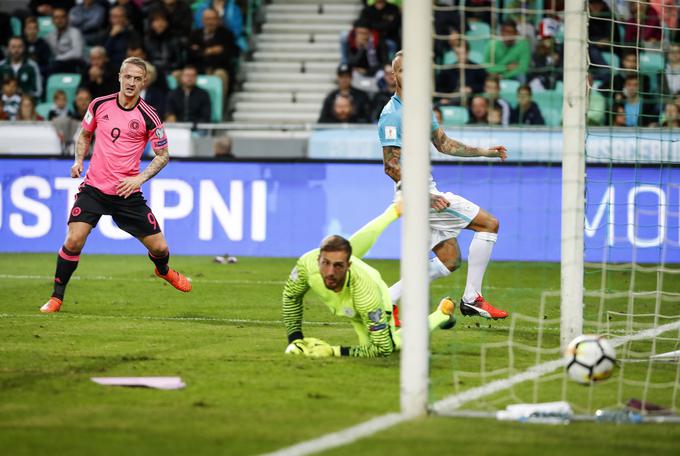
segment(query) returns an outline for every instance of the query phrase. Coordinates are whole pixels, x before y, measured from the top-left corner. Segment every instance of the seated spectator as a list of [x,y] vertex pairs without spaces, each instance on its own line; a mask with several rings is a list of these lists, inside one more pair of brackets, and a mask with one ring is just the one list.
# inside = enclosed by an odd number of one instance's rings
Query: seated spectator
[[180,0],[162,0],[158,2],[165,12],[170,22],[170,30],[180,42],[180,44],[184,45],[188,44],[190,35],[192,31],[192,12],[188,3]]
[[85,116],[88,107],[93,98],[86,87],[81,87],[77,89],[72,108],[69,112],[68,117],[59,116],[52,118],[52,123],[60,139],[62,146],[62,154],[73,155],[73,147],[77,138],[76,135],[80,128],[82,121]]
[[667,55],[667,61],[665,69],[662,75],[662,88],[661,92],[667,95],[671,95],[680,92],[680,43],[674,43],[670,45]]
[[41,74],[43,81],[48,73],[49,66],[52,56],[49,44],[42,38],[38,36],[39,29],[37,19],[34,17],[27,17],[24,23],[24,44],[26,56],[37,64]]
[[0,121],[5,121],[9,120],[9,116],[8,118],[7,114],[4,109],[4,104],[2,100],[2,98],[0,95]]
[[80,30],[85,42],[88,46],[94,46],[103,44],[106,34],[105,28],[106,20],[106,10],[103,5],[94,0],[82,0],[82,3],[75,5],[69,12],[69,23],[74,27]]
[[232,139],[227,135],[216,137],[213,143],[213,153],[215,159],[226,160],[231,160],[236,158],[232,152]]
[[[7,43],[13,35],[13,31],[11,25],[11,20],[10,15],[0,10],[0,43]],[[0,46],[0,60],[4,58],[4,55],[2,50],[2,46]]]
[[36,113],[36,105],[35,100],[32,96],[28,95],[22,95],[19,108],[17,115],[16,120],[21,121],[44,121],[45,119],[41,116]]
[[154,65],[148,63],[147,68],[147,78],[144,86],[140,94],[141,98],[145,100],[147,103],[155,108],[160,118],[165,118],[166,106],[166,100],[168,92],[167,83],[163,84],[157,83],[158,79],[158,74]]
[[640,80],[642,89],[641,96],[646,99],[652,95],[652,85],[650,76],[643,73],[639,73],[638,58],[636,51],[632,50],[625,53],[621,61],[621,66],[622,68],[619,73],[614,76],[612,84],[612,92],[617,101],[623,101],[623,95],[621,95],[624,87],[626,78],[630,75],[634,75]]
[[[637,126],[647,126],[658,121],[658,115],[655,104],[645,101],[639,92],[639,84],[638,75],[630,74],[626,77],[621,95],[626,117],[626,126],[630,127]],[[621,98],[617,97],[617,100]]]
[[661,41],[662,31],[661,24],[658,13],[654,7],[646,1],[628,1],[630,13],[630,19],[623,20],[624,38],[624,43],[630,45],[652,45]]
[[545,125],[545,122],[539,107],[532,99],[532,92],[530,87],[526,85],[518,87],[517,96],[518,103],[517,107],[512,109],[510,119],[510,124],[531,125]]
[[141,43],[140,37],[134,29],[130,26],[125,8],[121,6],[114,6],[109,12],[109,26],[108,35],[105,42],[105,46],[111,65],[115,68],[119,68],[123,60],[125,59],[128,46],[134,43]]
[[384,107],[390,100],[396,91],[396,79],[391,64],[386,64],[383,71],[383,76],[378,81],[378,87],[379,91],[374,95],[371,104],[369,120],[372,122],[377,122]]
[[42,80],[40,71],[38,65],[32,60],[26,57],[24,53],[24,46],[22,38],[17,36],[9,39],[8,46],[8,57],[4,60],[0,61],[0,78],[13,77],[18,81],[20,90],[23,94],[38,97],[42,95]]
[[335,99],[333,105],[333,109],[330,116],[326,117],[320,117],[317,123],[358,123],[358,120],[355,114],[355,109],[353,101],[348,95],[338,94]]
[[3,108],[8,120],[15,120],[18,112],[21,100],[21,96],[18,92],[18,84],[17,79],[13,76],[5,76],[2,85],[2,97]]
[[366,77],[372,77],[388,62],[387,51],[385,45],[380,39],[378,32],[371,31],[367,23],[361,20],[357,20],[352,31],[348,34],[348,65],[353,69],[353,73]]
[[145,1],[133,0],[107,0],[114,6],[120,6],[124,8],[130,25],[139,36],[144,35],[144,20],[146,16],[143,13],[138,4],[140,5]]
[[401,12],[398,7],[383,0],[376,0],[374,4],[365,6],[360,14],[359,19],[365,22],[371,30],[377,31],[382,39],[390,50],[390,55],[393,55],[400,48],[401,40],[400,34],[401,30]]
[[627,127],[626,110],[623,104],[619,103],[615,103],[612,108],[612,116],[610,124],[614,127]]
[[53,97],[53,102],[52,107],[48,113],[48,120],[53,120],[59,118],[68,118],[70,113],[67,104],[67,98],[65,92],[60,89],[54,92]]
[[230,76],[233,72],[233,61],[238,58],[239,50],[236,45],[234,35],[221,24],[217,12],[211,8],[206,8],[203,13],[204,28],[192,31],[190,39],[188,62],[197,68],[203,74],[211,74],[221,78],[223,85],[223,94],[226,98],[229,91],[231,80]]
[[28,3],[28,7],[34,16],[52,16],[55,9],[60,8],[69,11],[75,5],[75,0],[30,0]]
[[[497,14],[491,0],[464,0],[466,11],[465,17],[467,21],[476,21],[491,24],[495,18],[491,16]],[[452,3],[449,0],[449,5]]]
[[69,25],[67,13],[63,8],[55,8],[52,16],[52,20],[55,27],[46,37],[54,58],[50,66],[50,73],[78,73],[82,70],[83,64],[83,57],[84,41],[82,35],[78,29]]
[[540,40],[537,45],[532,56],[531,68],[527,77],[530,86],[534,91],[551,90],[555,89],[557,81],[562,81],[563,53],[562,45],[557,44],[554,37],[559,28],[559,24],[556,20],[549,18],[545,18],[541,21],[538,32]]
[[118,69],[113,67],[108,60],[106,49],[102,46],[95,46],[90,51],[90,64],[82,71],[80,86],[85,87],[89,90],[93,98],[96,98],[119,91],[118,73]]
[[[166,95],[169,90],[166,73],[152,65],[153,69],[147,71],[154,71],[154,79],[149,87],[154,86],[154,92],[156,88],[165,95]],[[148,61],[148,57],[145,50],[141,44],[142,43],[132,43],[128,48],[126,54],[126,58],[135,57]],[[147,83],[151,73],[147,72]],[[178,76],[177,80],[179,80]]]
[[454,28],[449,34],[448,40],[446,41],[447,45],[447,49],[443,50],[441,61],[442,65],[450,65],[454,64],[458,62],[458,58],[455,49],[462,45],[463,42],[465,41],[463,36]]
[[502,126],[502,108],[498,105],[490,105],[487,116],[487,121],[489,125],[493,125]]
[[176,77],[178,77],[184,62],[184,54],[179,41],[172,33],[169,28],[168,18],[162,9],[156,9],[149,14],[149,29],[144,38],[144,47],[151,63],[161,72],[165,74],[172,74]]
[[500,84],[498,75],[491,74],[486,77],[484,84],[484,95],[489,102],[489,106],[498,106],[501,110],[501,125],[507,126],[510,120],[511,108],[510,104],[505,100],[500,97]]
[[182,71],[179,87],[169,92],[167,99],[166,118],[166,122],[180,122],[203,123],[211,122],[211,101],[208,92],[203,89],[196,86],[196,82],[198,73],[196,67],[188,65]]
[[203,28],[203,12],[208,8],[212,8],[216,10],[221,21],[226,28],[231,31],[235,38],[237,44],[241,51],[246,52],[248,49],[248,43],[243,28],[243,15],[241,9],[235,0],[204,0],[194,10],[194,29]]
[[667,103],[665,106],[663,118],[662,122],[660,124],[661,127],[674,128],[680,128],[680,108],[673,103]]
[[91,92],[85,87],[79,87],[76,92],[76,94],[73,103],[73,108],[71,111],[71,118],[75,120],[80,121],[84,118],[87,111],[89,105],[93,98]]
[[[467,98],[472,95],[483,92],[487,72],[478,65],[470,61],[468,57],[469,49],[469,42],[463,41],[455,50],[457,57],[457,62],[453,68],[440,71],[435,84],[437,92],[450,94],[454,94],[461,98]],[[449,99],[443,99],[441,103],[448,103]]]
[[489,108],[488,101],[484,96],[478,95],[479,96],[474,96],[470,102],[469,113],[469,117],[468,124],[488,124],[488,118]]
[[525,78],[531,58],[531,51],[529,43],[525,38],[520,38],[517,31],[516,23],[512,20],[505,20],[501,27],[501,40],[494,39],[489,42],[485,50],[484,62],[491,66],[486,69],[490,73],[498,74],[502,79],[517,79],[521,81]]
[[345,95],[351,98],[356,112],[354,113],[359,122],[368,122],[369,116],[369,111],[370,103],[368,95],[363,91],[351,86],[352,76],[352,71],[348,65],[342,64],[337,68],[337,78],[336,80],[338,88],[328,93],[323,102],[320,117],[324,119],[331,118],[336,97],[340,94]]
[[620,32],[619,27],[612,27],[616,18],[612,11],[604,0],[589,0],[588,5],[588,41],[589,39],[588,51],[590,62],[594,65],[593,70],[595,79],[607,84],[610,78],[611,70],[603,56],[604,53],[610,53],[613,49],[617,55],[620,48],[611,46],[619,46],[622,38]]

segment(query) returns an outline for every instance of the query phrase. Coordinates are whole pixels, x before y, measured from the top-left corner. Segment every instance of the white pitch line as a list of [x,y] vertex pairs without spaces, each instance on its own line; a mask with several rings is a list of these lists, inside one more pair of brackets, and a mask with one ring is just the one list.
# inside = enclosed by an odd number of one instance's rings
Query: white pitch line
[[[32,314],[22,314],[0,313],[0,318],[57,318],[61,319],[66,318],[99,320],[106,319],[158,321],[170,321],[187,322],[200,321],[253,324],[272,325],[283,325],[283,321],[279,320],[262,320],[229,318],[197,317],[166,317],[144,316],[116,315],[73,314],[61,313],[57,315],[42,314],[38,313]],[[342,322],[303,321],[303,325],[322,326],[346,326]]]
[[[389,413],[348,428],[269,453],[263,456],[305,456],[345,445],[370,436],[378,432],[411,419],[408,415],[396,413]],[[466,403],[498,392],[525,381],[534,379],[553,371],[566,363],[562,358],[531,367],[526,371],[505,379],[496,381],[443,399],[434,403],[430,409],[433,413],[445,414],[458,408]],[[650,338],[671,330],[680,328],[680,321],[677,321],[612,340],[613,346],[619,346],[630,341]]]

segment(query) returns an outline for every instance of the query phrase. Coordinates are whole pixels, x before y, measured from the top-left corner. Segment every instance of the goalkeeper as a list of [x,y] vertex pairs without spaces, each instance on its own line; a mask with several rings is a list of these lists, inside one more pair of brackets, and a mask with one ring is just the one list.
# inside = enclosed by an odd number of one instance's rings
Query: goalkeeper
[[[283,290],[283,321],[286,328],[289,344],[285,353],[302,354],[312,357],[346,356],[361,357],[387,356],[401,347],[399,331],[395,329],[391,300],[388,287],[382,279],[379,272],[361,260],[383,231],[401,215],[401,203],[389,205],[386,211],[368,223],[347,240],[337,235],[328,236],[322,242],[320,247],[306,253],[299,258]],[[311,288],[335,315],[349,319],[359,339],[358,346],[332,346],[316,338],[305,338],[302,333],[303,297]],[[450,298],[443,298],[436,311],[428,316],[430,329],[453,326],[455,305]]]

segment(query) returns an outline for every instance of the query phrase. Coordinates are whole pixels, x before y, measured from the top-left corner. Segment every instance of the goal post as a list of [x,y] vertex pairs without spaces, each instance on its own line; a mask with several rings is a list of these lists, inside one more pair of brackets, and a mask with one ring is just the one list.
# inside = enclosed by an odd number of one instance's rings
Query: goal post
[[560,340],[562,349],[575,337],[582,333],[583,325],[584,222],[585,194],[585,127],[587,103],[586,92],[586,57],[587,53],[586,40],[586,0],[573,0],[565,3],[564,20],[564,63],[562,187],[561,268],[561,307]]
[[401,243],[401,273],[403,288],[401,313],[402,317],[402,339],[400,379],[401,389],[400,399],[402,413],[412,416],[424,415],[427,411],[429,379],[429,335],[427,319],[429,303],[428,253],[429,247],[429,205],[428,188],[430,168],[429,146],[432,113],[431,104],[432,84],[431,80],[432,64],[432,6],[429,1],[405,0],[403,6],[403,44],[404,56],[403,79],[404,87],[403,148],[405,152],[402,157],[402,182],[404,209]]

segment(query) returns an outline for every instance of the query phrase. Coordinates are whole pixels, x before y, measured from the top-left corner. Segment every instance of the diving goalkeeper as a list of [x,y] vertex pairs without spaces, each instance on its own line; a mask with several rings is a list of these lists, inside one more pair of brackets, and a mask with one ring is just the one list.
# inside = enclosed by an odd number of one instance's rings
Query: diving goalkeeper
[[[386,211],[368,223],[347,240],[339,235],[328,236],[322,242],[320,247],[306,253],[299,258],[283,290],[283,321],[286,328],[289,344],[285,352],[289,354],[302,354],[313,357],[349,356],[358,357],[372,357],[387,356],[400,348],[401,342],[392,314],[392,304],[388,287],[382,279],[379,272],[361,260],[385,229],[401,215],[401,203],[389,205]],[[311,288],[334,314],[349,320],[358,336],[359,342],[357,346],[334,346],[315,338],[305,338],[302,331],[303,297]],[[434,330],[444,324],[447,328],[453,326],[455,305],[450,298],[443,298],[435,312],[431,313],[428,318],[430,330]]]

